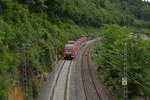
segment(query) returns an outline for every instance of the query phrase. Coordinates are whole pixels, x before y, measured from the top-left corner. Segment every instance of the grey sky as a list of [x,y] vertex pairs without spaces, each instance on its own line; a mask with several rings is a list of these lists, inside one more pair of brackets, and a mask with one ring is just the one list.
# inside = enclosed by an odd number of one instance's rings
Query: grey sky
[[[149,1],[150,3],[150,0],[145,0],[145,1]],[[143,1],[144,1],[144,0],[143,0]]]

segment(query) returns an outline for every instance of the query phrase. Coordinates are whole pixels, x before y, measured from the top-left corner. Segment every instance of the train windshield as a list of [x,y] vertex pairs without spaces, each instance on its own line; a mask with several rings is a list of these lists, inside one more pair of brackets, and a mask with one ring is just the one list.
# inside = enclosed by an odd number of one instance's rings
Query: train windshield
[[76,42],[74,41],[68,41],[68,44],[74,44]]
[[71,48],[66,48],[66,52],[71,52]]
[[71,52],[72,50],[72,45],[68,45],[67,47],[66,45],[66,50],[64,51],[68,52]]

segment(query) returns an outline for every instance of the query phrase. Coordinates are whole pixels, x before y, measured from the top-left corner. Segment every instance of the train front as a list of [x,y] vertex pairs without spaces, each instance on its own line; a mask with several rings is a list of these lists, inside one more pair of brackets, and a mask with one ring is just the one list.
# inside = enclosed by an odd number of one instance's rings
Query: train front
[[66,44],[64,48],[63,53],[64,59],[73,59],[75,57],[76,49],[76,45],[72,44]]

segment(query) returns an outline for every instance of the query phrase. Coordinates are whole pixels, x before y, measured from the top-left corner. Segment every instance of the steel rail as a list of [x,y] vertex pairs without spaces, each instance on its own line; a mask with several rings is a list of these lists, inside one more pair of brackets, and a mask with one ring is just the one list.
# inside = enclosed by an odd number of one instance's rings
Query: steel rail
[[66,90],[70,87],[68,86],[69,84],[69,78],[71,71],[71,67],[73,62],[72,59],[69,65],[68,72],[67,70],[67,74],[66,78],[67,76],[66,80],[65,89],[64,96],[64,100],[70,99],[66,97],[69,95],[68,94],[68,90]]
[[[88,95],[87,90],[85,84],[84,74],[83,71],[84,71],[83,66],[83,57],[85,53],[85,52],[84,50],[81,60],[81,75],[82,79],[83,89],[85,95],[85,99],[88,100]],[[85,49],[86,51],[86,48]]]
[[101,100],[101,97],[98,91],[100,89],[98,89],[94,80],[94,73],[93,73],[90,65],[91,65],[89,60],[90,58],[90,49],[89,47],[87,53],[88,51],[88,53],[86,58],[88,59],[86,59],[88,64],[87,65],[89,70],[88,70],[90,74],[93,84],[95,88],[97,94],[99,98],[99,100]]
[[49,98],[50,100],[54,100],[53,99],[55,88],[57,84],[58,80],[60,76],[60,74],[65,63],[65,61],[63,61],[63,62],[59,69],[58,73],[56,77],[56,81],[53,87],[52,88],[52,92]]
[[[65,86],[64,99],[65,100],[67,100],[67,95],[68,95],[67,91],[68,87],[68,83],[69,79],[68,81],[69,77],[69,73],[71,72],[71,67],[73,62],[72,59],[69,63],[69,67],[67,71],[66,81]],[[50,100],[53,100],[54,95],[56,86],[57,86],[58,80],[61,74],[61,73],[66,61],[64,61],[62,65],[59,67],[61,67],[58,73],[56,80],[56,82],[52,90],[52,93],[50,97]]]
[[85,99],[88,100],[89,100],[88,96],[87,89],[88,86],[86,86],[85,81],[86,81],[85,78],[86,76],[84,74],[84,69],[83,68],[84,64],[83,64],[85,59],[86,63],[87,62],[86,64],[88,69],[89,74],[91,78],[94,88],[94,90],[95,90],[97,95],[99,99],[100,100],[101,100],[101,97],[98,91],[98,89],[94,80],[94,75],[93,77],[94,72],[93,74],[90,64],[91,65],[89,60],[90,58],[89,54],[90,56],[90,47],[89,46],[85,48],[83,52],[81,66],[81,72],[82,78],[83,88],[85,95]]

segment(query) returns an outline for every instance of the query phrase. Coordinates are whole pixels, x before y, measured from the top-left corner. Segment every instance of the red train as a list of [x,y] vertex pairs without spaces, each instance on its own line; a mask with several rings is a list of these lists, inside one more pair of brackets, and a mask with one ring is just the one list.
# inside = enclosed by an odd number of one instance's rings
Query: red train
[[76,41],[68,41],[67,44],[66,43],[63,49],[63,53],[64,59],[73,59],[76,55],[78,50],[81,46],[83,44],[87,41],[87,38],[85,37],[79,37],[81,38],[74,40]]

